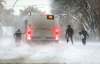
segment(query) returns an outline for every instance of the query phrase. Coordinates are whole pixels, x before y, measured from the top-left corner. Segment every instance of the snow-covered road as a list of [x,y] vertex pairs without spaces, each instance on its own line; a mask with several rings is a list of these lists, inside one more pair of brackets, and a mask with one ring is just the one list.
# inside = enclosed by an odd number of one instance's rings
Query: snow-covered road
[[70,42],[68,45],[65,41],[60,41],[59,43],[51,42],[46,43],[42,42],[40,43],[34,42],[30,44],[29,44],[26,42],[21,42],[20,46],[16,46],[15,42],[14,41],[13,37],[8,37],[0,39],[0,63],[13,62],[11,63],[15,62],[14,63],[16,62],[21,63],[59,63],[74,64],[100,64],[100,42],[87,42],[87,45],[85,46],[80,43],[82,42],[74,42],[74,44],[73,46]]

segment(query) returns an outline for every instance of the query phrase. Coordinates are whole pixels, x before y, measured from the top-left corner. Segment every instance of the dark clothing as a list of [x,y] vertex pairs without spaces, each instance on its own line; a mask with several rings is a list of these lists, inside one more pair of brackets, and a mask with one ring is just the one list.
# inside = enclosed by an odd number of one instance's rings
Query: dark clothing
[[22,34],[20,30],[19,30],[15,32],[14,37],[15,35],[15,40],[18,41],[20,41],[22,37]]
[[66,31],[66,35],[70,36],[74,36],[73,35],[74,32],[72,28],[68,28]]
[[79,33],[82,37],[83,35],[82,39],[82,43],[85,45],[86,44],[86,40],[89,35],[88,35],[87,31],[84,30]]
[[67,36],[67,41],[68,43],[70,38],[71,41],[73,45],[73,36]]
[[21,33],[15,33],[16,38],[17,37],[21,37]]
[[73,45],[73,38],[74,30],[70,27],[68,27],[66,31],[66,35],[67,41],[68,43],[70,38],[71,41]]

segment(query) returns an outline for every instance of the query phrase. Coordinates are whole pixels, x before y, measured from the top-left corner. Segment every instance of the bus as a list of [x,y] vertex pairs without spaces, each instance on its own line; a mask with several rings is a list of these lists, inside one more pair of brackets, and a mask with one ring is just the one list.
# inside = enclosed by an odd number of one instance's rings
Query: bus
[[61,33],[61,29],[58,19],[57,21],[57,16],[55,15],[43,15],[39,14],[37,15],[33,15],[28,17],[27,22],[26,34],[26,38],[27,40],[36,41],[54,41],[58,42],[60,39]]

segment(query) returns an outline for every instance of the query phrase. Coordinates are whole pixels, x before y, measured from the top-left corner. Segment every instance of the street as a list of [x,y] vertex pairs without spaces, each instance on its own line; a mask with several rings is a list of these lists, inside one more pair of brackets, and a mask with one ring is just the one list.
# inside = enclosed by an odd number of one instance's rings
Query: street
[[94,64],[98,64],[100,63],[99,58],[100,60],[100,50],[99,52],[100,48],[100,43],[98,42],[87,42],[87,45],[86,46],[82,45],[80,41],[78,42],[74,42],[73,46],[69,41],[69,44],[68,44],[64,41],[63,40],[58,43],[54,42],[50,42],[46,43],[42,42],[43,41],[36,43],[37,42],[33,42],[29,44],[28,42],[23,42],[23,41],[19,44],[21,45],[16,46],[16,44],[13,39],[14,38],[2,38],[0,42],[1,43],[0,48],[0,63],[7,63],[5,62],[10,63],[52,63],[50,64],[55,63],[59,63],[63,64],[61,63],[72,64],[92,64],[90,63]]
[[[0,0],[0,64],[100,64],[100,0]],[[85,44],[86,42],[86,46]]]

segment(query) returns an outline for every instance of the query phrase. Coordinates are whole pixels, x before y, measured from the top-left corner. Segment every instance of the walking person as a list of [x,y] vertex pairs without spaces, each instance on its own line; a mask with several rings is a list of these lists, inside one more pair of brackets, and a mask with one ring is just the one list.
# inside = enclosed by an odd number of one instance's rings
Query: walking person
[[14,34],[15,40],[18,45],[21,41],[22,37],[22,33],[20,29],[18,29]]
[[71,41],[73,45],[73,39],[74,31],[72,27],[70,26],[72,25],[68,25],[66,31],[66,36],[65,34],[67,41],[68,44],[70,38]]
[[83,45],[86,45],[86,41],[89,36],[86,30],[84,29],[83,28],[81,32],[79,32],[79,34],[81,37]]

